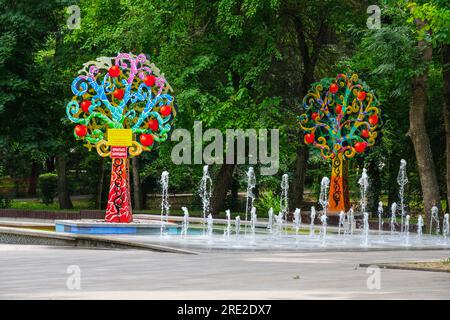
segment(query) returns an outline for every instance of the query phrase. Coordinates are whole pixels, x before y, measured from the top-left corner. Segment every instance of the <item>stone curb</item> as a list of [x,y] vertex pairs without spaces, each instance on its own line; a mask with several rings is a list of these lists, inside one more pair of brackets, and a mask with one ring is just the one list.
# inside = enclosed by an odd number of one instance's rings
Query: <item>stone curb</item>
[[9,221],[5,220],[0,220],[0,227],[48,227],[53,227],[56,225],[53,223],[40,222],[28,221],[23,221],[13,220]]
[[412,267],[406,266],[401,266],[402,263],[398,263],[398,265],[394,265],[385,263],[377,263],[369,264],[363,263],[365,264],[359,264],[359,268],[360,267],[366,268],[372,266],[376,266],[382,269],[404,270],[418,271],[439,272],[450,273],[450,270],[431,269],[429,268]]
[[93,248],[112,248],[137,249],[162,252],[188,254],[198,254],[197,252],[176,248],[152,244],[135,242],[111,238],[102,236],[98,236],[74,234],[70,234],[37,230],[33,230],[5,227],[0,227],[0,243],[21,244],[55,245],[82,247]]

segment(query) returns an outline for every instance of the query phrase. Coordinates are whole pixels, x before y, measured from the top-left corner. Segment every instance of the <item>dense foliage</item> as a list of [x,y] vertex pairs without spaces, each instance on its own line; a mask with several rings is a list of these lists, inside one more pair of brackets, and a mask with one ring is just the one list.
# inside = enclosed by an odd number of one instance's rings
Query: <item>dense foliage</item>
[[42,202],[46,205],[52,204],[54,198],[57,194],[57,176],[56,174],[48,173],[44,173],[46,174],[41,174],[39,177],[39,189],[42,200]]
[[[381,29],[369,29],[366,25],[368,4],[364,1],[272,0],[85,0],[75,1],[81,10],[81,28],[68,29],[66,6],[74,4],[64,0],[34,1],[18,1],[0,0],[3,10],[0,16],[0,173],[12,178],[17,185],[26,184],[28,193],[33,194],[32,178],[43,172],[55,172],[55,156],[67,155],[67,174],[71,192],[95,194],[100,175],[107,172],[108,161],[101,165],[95,153],[89,154],[72,139],[70,124],[64,118],[65,106],[70,98],[69,84],[82,63],[100,56],[115,56],[118,52],[147,53],[164,74],[176,93],[179,115],[174,127],[193,131],[194,120],[203,120],[203,129],[218,128],[223,132],[227,129],[280,128],[280,170],[276,176],[258,177],[259,193],[270,190],[278,194],[281,175],[286,172],[293,176],[297,147],[303,144],[303,138],[299,139],[299,119],[303,95],[309,88],[308,82],[340,73],[356,73],[375,91],[382,105],[383,127],[379,135],[381,141],[362,156],[355,157],[350,164],[351,184],[356,193],[356,176],[364,166],[369,168],[373,208],[380,198],[386,202],[397,201],[396,178],[401,157],[407,160],[409,177],[407,192],[411,209],[421,209],[421,188],[415,154],[409,135],[409,103],[411,96],[411,78],[424,70],[416,42],[425,38],[435,50],[429,71],[426,123],[437,173],[446,171],[445,132],[443,118],[443,66],[440,53],[444,44],[448,43],[449,10],[445,0],[417,1],[407,6],[404,1],[381,1],[382,16]],[[191,192],[196,190],[201,174],[201,165],[174,165],[169,157],[175,142],[169,142],[140,157],[140,176],[144,193],[159,190],[158,181],[162,170],[170,171],[171,192]],[[330,165],[314,150],[309,156],[305,182],[312,199],[316,199],[318,183]],[[246,165],[238,165],[233,175],[238,188],[244,191]],[[447,199],[446,174],[438,175],[441,199]],[[428,19],[427,29],[417,30],[413,24],[416,18]],[[211,168],[213,176],[220,170],[220,164]],[[266,202],[273,202],[274,194],[268,194]]]

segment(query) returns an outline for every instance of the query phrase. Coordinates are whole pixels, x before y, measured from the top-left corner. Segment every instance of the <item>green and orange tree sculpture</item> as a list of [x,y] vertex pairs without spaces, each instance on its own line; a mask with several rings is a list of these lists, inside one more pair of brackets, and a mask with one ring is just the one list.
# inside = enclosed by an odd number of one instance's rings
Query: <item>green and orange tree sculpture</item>
[[332,161],[332,170],[328,213],[333,214],[339,213],[341,210],[346,211],[350,208],[348,181],[348,159],[352,158],[357,154],[362,154],[376,143],[377,131],[381,124],[381,106],[373,91],[363,82],[359,80],[356,74],[350,75],[340,74],[335,78],[326,78],[314,84],[303,100],[304,113],[300,115],[300,127],[305,131],[304,142],[319,149],[322,157]]
[[122,53],[114,57],[102,57],[84,64],[77,77],[73,81],[71,87],[74,96],[67,106],[66,110],[67,116],[71,122],[76,123],[74,130],[75,139],[86,141],[85,145],[90,151],[94,146],[101,157],[112,157],[111,181],[105,218],[106,222],[132,222],[132,212],[129,181],[129,158],[151,150],[156,142],[161,142],[166,140],[176,113],[172,89],[156,66],[148,60],[144,54],[136,55],[126,53]]

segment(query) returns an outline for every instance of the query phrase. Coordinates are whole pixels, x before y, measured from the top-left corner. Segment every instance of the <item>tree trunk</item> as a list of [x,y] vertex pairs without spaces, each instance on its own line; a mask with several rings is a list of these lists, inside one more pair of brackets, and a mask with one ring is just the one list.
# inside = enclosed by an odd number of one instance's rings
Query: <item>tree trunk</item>
[[[304,186],[306,174],[307,167],[307,163],[309,156],[309,151],[307,146],[303,145],[298,145],[296,155],[295,167],[291,184],[291,189],[289,193],[289,198],[290,202],[289,207],[292,211],[296,208],[300,208],[303,202]],[[303,132],[299,135],[303,138]]]
[[58,198],[60,209],[72,209],[73,205],[71,201],[68,189],[66,173],[66,159],[61,156],[56,158],[56,162],[58,179],[57,190],[58,188]]
[[149,189],[147,185],[144,180],[144,182],[141,182],[141,195],[142,201],[141,199],[142,205],[143,210],[148,209],[148,207],[147,202]]
[[[289,207],[291,210],[295,210],[295,208],[301,208],[303,201],[304,187],[307,168],[307,162],[309,158],[309,150],[307,146],[303,142],[304,137],[304,133],[302,130],[298,130],[298,135],[299,145],[297,146],[296,153],[295,169],[294,170],[293,177],[289,194]],[[305,66],[305,71],[303,75],[303,80],[301,92],[302,92],[302,97],[306,95],[310,87],[313,82],[313,68]]]
[[445,125],[446,147],[446,179],[447,207],[447,211],[450,210],[448,207],[450,204],[450,44],[446,44],[443,46],[442,55],[443,74],[444,90],[444,110],[443,110]]
[[231,208],[230,208],[232,212],[237,212],[239,209],[239,193],[238,195],[239,189],[239,182],[237,179],[233,178],[232,177],[231,190]]
[[[305,29],[301,18],[298,14],[294,19],[295,29],[299,48],[303,63],[302,86],[299,91],[302,99],[306,95],[311,85],[314,81],[314,72],[317,62],[326,34],[327,26],[324,20],[321,22],[311,52],[307,44],[305,33]],[[300,208],[303,202],[304,185],[307,168],[307,163],[309,156],[309,150],[303,141],[304,134],[300,129],[299,131],[298,138],[300,143],[296,151],[296,158],[294,174],[290,189],[289,207],[293,210],[296,208]]]
[[[306,29],[301,16],[298,12],[294,18],[294,25],[298,47],[302,60],[303,66],[302,81],[302,85],[299,91],[302,99],[307,93],[314,80],[314,73],[321,51],[322,47],[326,41],[326,38],[329,33],[329,31],[326,19],[321,19],[316,33],[316,37],[312,40],[312,44],[308,45]],[[300,144],[297,148],[295,168],[290,190],[290,202],[289,207],[293,210],[296,208],[300,208],[303,201],[304,186],[307,167],[307,163],[309,156],[309,148],[303,143],[304,134],[300,129],[299,131],[298,137]],[[323,11],[322,13],[326,15]]]
[[369,197],[370,201],[368,205],[369,212],[374,216],[376,216],[377,212],[378,205],[382,191],[382,185],[380,168],[375,160],[369,160],[368,169],[369,174],[370,172],[370,186],[369,190],[370,194]]
[[[428,65],[422,74],[413,77],[411,85],[412,91],[410,106],[410,125],[409,132],[414,148],[418,166],[419,175],[423,198],[427,229],[429,228],[431,216],[431,207],[435,205],[440,207],[438,182],[435,170],[435,166],[431,150],[430,140],[426,131],[425,120],[425,112],[427,104],[427,95]],[[422,57],[423,63],[428,64],[432,58],[432,49],[424,40],[420,40],[417,45],[422,52]],[[420,19],[416,19],[416,24],[419,29],[424,26],[424,22]]]
[[28,196],[35,196],[37,193],[37,184],[39,173],[39,164],[35,162],[32,162],[31,165],[31,170],[29,180],[28,188],[27,192]]
[[99,167],[98,174],[97,193],[96,192],[95,208],[97,209],[101,209],[102,202],[102,198],[104,181],[104,161],[105,161],[103,157],[100,157]]
[[226,196],[232,181],[233,174],[236,164],[222,164],[221,168],[214,184],[213,192],[211,201],[211,214],[216,217],[223,208],[225,201]]
[[387,205],[391,204],[398,201],[398,185],[397,181],[398,169],[398,164],[401,160],[393,156],[389,156],[386,166],[386,169],[388,173],[387,186],[387,190],[388,196]]
[[138,210],[142,210],[143,206],[142,203],[141,190],[141,186],[139,174],[139,160],[137,157],[133,157],[135,158],[132,158],[132,166],[133,184],[133,188],[134,208]]
[[45,167],[46,165],[46,172],[53,173],[55,170],[55,157],[51,156],[53,157],[48,157],[46,160]]

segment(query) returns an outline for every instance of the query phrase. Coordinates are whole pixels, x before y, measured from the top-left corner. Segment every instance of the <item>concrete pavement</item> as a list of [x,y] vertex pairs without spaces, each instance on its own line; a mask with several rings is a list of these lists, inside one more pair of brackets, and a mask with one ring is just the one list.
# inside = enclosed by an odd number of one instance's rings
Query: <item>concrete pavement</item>
[[[404,251],[287,253],[281,252],[212,252],[195,255],[112,249],[104,250],[38,246],[0,245],[0,299],[218,299],[450,299],[450,274],[433,272],[394,270],[380,270],[380,289],[368,289],[367,281],[371,274],[366,274],[366,268],[358,268],[359,263],[438,260],[450,257],[450,251]],[[66,283],[78,274],[68,272],[68,266],[79,266],[81,289],[69,290]]]

